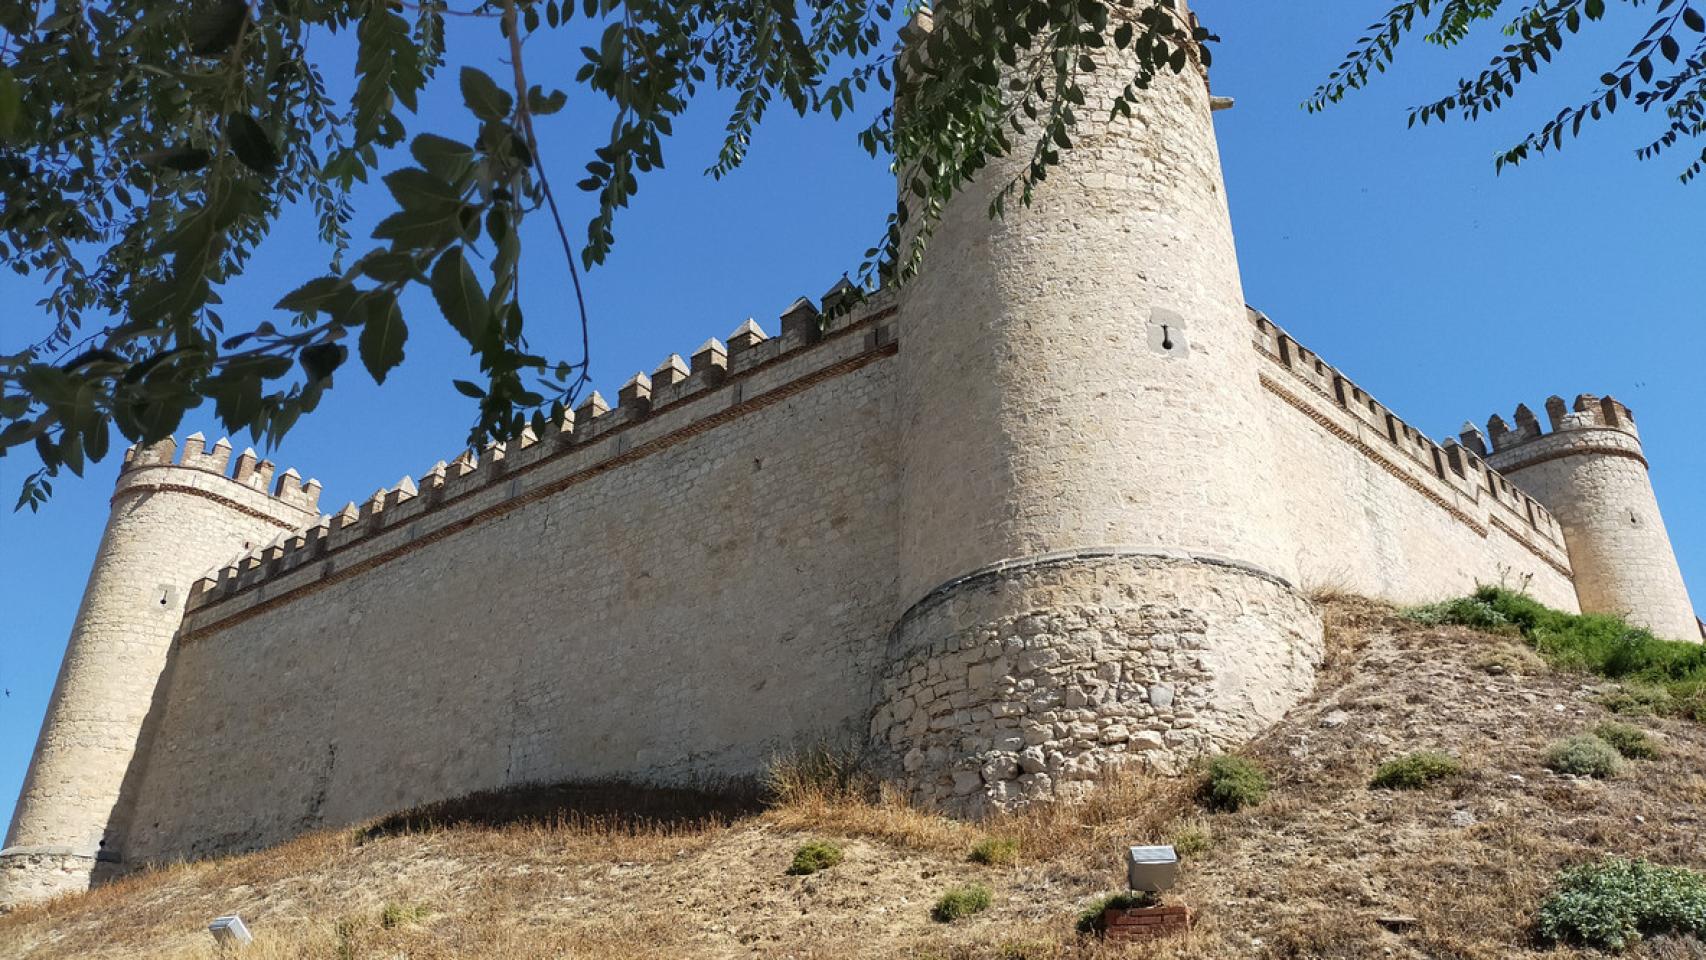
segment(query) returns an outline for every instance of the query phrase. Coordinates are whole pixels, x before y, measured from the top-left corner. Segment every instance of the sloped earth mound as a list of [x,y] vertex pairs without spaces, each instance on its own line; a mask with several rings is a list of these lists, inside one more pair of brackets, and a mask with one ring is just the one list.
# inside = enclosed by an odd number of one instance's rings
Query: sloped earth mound
[[[249,958],[732,958],[927,957],[945,960],[1043,960],[1129,956],[1193,958],[1492,958],[1576,955],[1574,949],[1535,942],[1533,915],[1558,869],[1611,854],[1706,868],[1706,725],[1628,716],[1660,741],[1663,753],[1604,781],[1553,775],[1540,762],[1547,746],[1609,717],[1596,700],[1613,687],[1589,676],[1547,671],[1507,638],[1407,623],[1382,606],[1352,601],[1328,605],[1331,653],[1316,694],[1246,751],[1271,773],[1273,789],[1261,805],[1236,813],[1207,813],[1192,801],[1192,780],[1133,777],[1103,790],[1091,801],[968,826],[829,788],[796,788],[780,804],[598,786],[478,798],[352,830],[321,833],[257,854],[165,868],[0,919],[0,957],[211,957],[207,921],[239,911],[257,937]],[[1121,885],[1124,844],[1172,841],[1190,852],[1172,901],[1192,906],[1199,920],[1191,937],[1153,946],[1109,948],[1073,932],[1078,909]],[[1465,774],[1416,791],[1373,790],[1367,784],[1379,763],[1415,750],[1443,750],[1464,762]],[[980,883],[994,892],[989,910],[948,925],[931,921],[931,905],[945,890]],[[808,876],[785,875],[796,848],[823,839],[845,852],[841,864]],[[1706,958],[1706,946],[1689,937],[1643,940],[1629,955],[1674,960]],[[985,866],[967,859],[972,846],[991,836],[1019,841],[1017,863]]]

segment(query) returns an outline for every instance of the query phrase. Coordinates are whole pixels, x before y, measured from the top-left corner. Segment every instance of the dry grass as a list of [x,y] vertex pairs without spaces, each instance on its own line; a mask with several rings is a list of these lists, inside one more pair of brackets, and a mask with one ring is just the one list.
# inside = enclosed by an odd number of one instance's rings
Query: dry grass
[[[317,834],[256,854],[160,869],[0,919],[0,957],[207,958],[215,955],[204,924],[219,913],[241,911],[258,938],[247,958],[524,960],[551,957],[645,960],[752,957],[983,960],[1436,957],[1476,960],[1550,954],[1532,944],[1528,924],[1557,868],[1612,853],[1701,868],[1706,858],[1698,833],[1706,818],[1706,727],[1677,720],[1642,721],[1665,740],[1665,754],[1605,783],[1555,776],[1539,764],[1545,744],[1608,718],[1598,680],[1564,673],[1488,673],[1477,667],[1492,639],[1465,630],[1407,624],[1376,603],[1336,602],[1325,610],[1331,642],[1318,693],[1248,749],[1273,775],[1273,792],[1261,806],[1231,814],[1208,814],[1191,799],[1197,780],[1128,776],[1076,806],[1045,806],[973,825],[908,808],[832,751],[778,768],[770,783],[700,792],[569,786],[473,797],[348,830]],[[1173,898],[1199,911],[1198,929],[1189,939],[1130,949],[1110,949],[1071,931],[1079,907],[1120,886],[1122,847],[1179,836],[1201,838]],[[1367,780],[1382,759],[1421,749],[1448,749],[1466,762],[1467,775],[1418,793],[1369,790]],[[930,921],[930,906],[943,891],[975,883],[994,891],[990,909],[948,926]],[[808,839],[832,840],[847,856],[835,869],[800,878],[784,875],[796,848]],[[1706,951],[1691,939],[1645,943],[1635,954],[1659,960],[1704,960]],[[967,859],[975,844],[993,838],[1017,843],[1017,861],[990,867]],[[1391,930],[1378,921],[1385,915],[1414,916],[1415,924]]]

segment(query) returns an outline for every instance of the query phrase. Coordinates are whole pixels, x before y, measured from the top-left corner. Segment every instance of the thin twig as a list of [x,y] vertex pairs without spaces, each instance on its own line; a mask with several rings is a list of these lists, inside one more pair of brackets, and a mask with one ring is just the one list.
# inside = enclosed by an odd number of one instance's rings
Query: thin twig
[[578,396],[579,388],[590,380],[590,355],[589,320],[572,244],[567,235],[545,168],[533,127],[523,63],[522,40],[516,14],[515,0],[505,0],[503,19],[509,42],[516,99],[516,117],[524,135],[568,265],[580,318],[582,351],[579,376],[568,390],[567,402],[570,406]]

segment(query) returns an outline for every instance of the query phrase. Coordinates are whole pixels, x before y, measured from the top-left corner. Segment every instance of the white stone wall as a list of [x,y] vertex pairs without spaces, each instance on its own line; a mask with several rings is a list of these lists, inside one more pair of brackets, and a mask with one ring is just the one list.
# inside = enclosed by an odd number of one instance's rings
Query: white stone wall
[[157,686],[192,583],[212,565],[305,521],[310,514],[215,471],[171,465],[170,446],[121,474],[109,519],[0,860],[0,904],[86,887],[99,862],[116,863],[121,856],[122,812],[138,788],[135,757],[157,694]]
[[1255,349],[1264,359],[1268,430],[1276,441],[1286,537],[1303,590],[1364,595],[1411,605],[1466,594],[1482,583],[1526,588],[1543,603],[1572,612],[1578,609],[1562,527],[1526,495],[1461,446],[1443,450],[1389,415],[1385,408],[1266,320],[1257,317]]
[[1322,626],[1314,610],[1283,582],[1258,570],[1181,555],[1169,557],[1112,550],[1048,558],[982,572],[925,599],[895,628],[880,704],[870,728],[877,751],[914,802],[973,816],[1028,800],[1079,796],[1099,778],[1130,762],[1173,773],[1192,758],[1236,747],[1276,720],[1311,689],[1322,652]]
[[[616,778],[662,783],[758,774],[771,755],[801,743],[861,736],[894,603],[893,365],[868,330],[821,346],[513,475],[494,474],[464,497],[425,507],[276,578],[196,609],[180,646],[129,844],[132,859],[191,856],[270,843],[310,827],[350,823],[423,802],[527,782]],[[869,361],[770,403],[766,392],[860,354]]]
[[1567,428],[1494,455],[1493,462],[1506,462],[1508,475],[1552,509],[1562,523],[1583,610],[1622,615],[1668,639],[1699,641],[1701,632],[1653,491],[1639,440],[1629,432],[1609,427],[1583,426]]
[[1061,166],[1050,169],[1028,208],[1012,196],[1003,219],[988,218],[989,199],[1029,160],[1028,147],[988,167],[948,208],[928,248],[922,274],[902,294],[907,323],[901,361],[902,522],[901,603],[908,606],[943,582],[995,561],[1098,545],[1136,544],[1213,553],[1252,562],[1286,577],[1291,560],[1274,517],[1272,465],[1233,241],[1206,83],[1194,65],[1178,75],[1164,70],[1126,119],[1106,120],[1114,93],[1132,76],[1133,62],[1113,56],[1085,80],[1089,101]]

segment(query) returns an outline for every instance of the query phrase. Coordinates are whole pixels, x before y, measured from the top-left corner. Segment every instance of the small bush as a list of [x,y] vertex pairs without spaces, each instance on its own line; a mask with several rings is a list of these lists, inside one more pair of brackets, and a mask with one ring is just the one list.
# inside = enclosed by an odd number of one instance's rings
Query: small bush
[[950,923],[986,910],[991,905],[992,894],[989,888],[981,884],[973,884],[954,888],[946,892],[936,901],[931,913],[933,919],[942,923]]
[[1464,765],[1452,755],[1436,751],[1416,751],[1383,763],[1377,770],[1370,782],[1370,786],[1377,789],[1420,789],[1437,781],[1461,775],[1464,771]]
[[1659,934],[1706,934],[1706,875],[1684,868],[1657,866],[1645,861],[1612,858],[1563,870],[1540,909],[1537,924],[1538,931],[1545,939],[1583,944],[1606,950],[1621,951],[1643,936]]
[[1674,699],[1666,688],[1639,684],[1624,684],[1598,698],[1598,702],[1612,712],[1623,715],[1650,715],[1671,713],[1674,707]]
[[1211,849],[1214,843],[1214,838],[1211,830],[1206,823],[1197,822],[1185,825],[1176,831],[1171,840],[1176,853],[1183,859],[1201,854]]
[[380,927],[387,929],[416,924],[425,919],[431,912],[426,906],[418,904],[408,904],[388,903],[383,907],[380,917]]
[[1641,760],[1657,758],[1660,753],[1658,746],[1646,732],[1639,727],[1613,721],[1605,721],[1594,728],[1594,735],[1609,744],[1625,758]]
[[1084,908],[1079,914],[1076,925],[1078,932],[1088,934],[1096,932],[1102,928],[1103,915],[1109,909],[1145,908],[1158,905],[1160,900],[1158,895],[1150,892],[1121,892],[1100,897]]
[[1510,632],[1513,628],[1512,622],[1489,602],[1477,596],[1458,598],[1405,610],[1401,615],[1406,619],[1425,625],[1459,625],[1492,632]]
[[1476,669],[1494,676],[1513,675],[1520,676],[1544,673],[1548,668],[1545,660],[1529,647],[1507,642],[1490,646],[1477,651],[1470,663]]
[[1547,748],[1544,760],[1546,767],[1558,773],[1602,779],[1615,776],[1620,769],[1621,759],[1618,752],[1612,745],[1592,734],[1581,734],[1556,742]]
[[1200,791],[1200,796],[1205,805],[1215,811],[1232,812],[1259,804],[1271,789],[1265,769],[1253,761],[1235,756],[1221,756],[1213,759],[1207,767],[1207,778]]
[[970,852],[969,859],[977,863],[993,866],[1011,865],[1017,861],[1020,847],[1019,841],[1012,838],[1001,838],[991,837],[978,842]]
[[842,862],[844,858],[843,851],[836,845],[823,841],[811,841],[798,848],[786,873],[790,875],[809,875],[834,866]]
[[763,776],[763,787],[771,801],[779,805],[800,804],[868,796],[875,785],[863,768],[855,751],[819,744],[772,758]]

